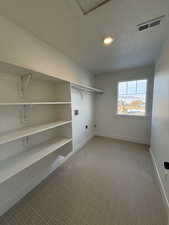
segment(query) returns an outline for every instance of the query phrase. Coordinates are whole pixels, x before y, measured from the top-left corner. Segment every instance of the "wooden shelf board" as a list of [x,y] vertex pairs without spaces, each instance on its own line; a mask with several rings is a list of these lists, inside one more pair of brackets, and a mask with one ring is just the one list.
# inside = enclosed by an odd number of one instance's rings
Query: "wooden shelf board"
[[105,93],[104,92],[103,90],[88,86],[80,84],[75,83],[71,83],[72,87],[82,90],[86,90],[90,92],[95,92],[101,94]]
[[2,183],[27,168],[34,164],[55,151],[68,143],[69,143],[73,140],[71,138],[59,137],[56,138],[45,143],[43,143],[29,150],[27,150],[22,153],[20,153],[15,156],[9,158],[5,160],[1,160],[0,163],[0,183]]
[[38,125],[29,127],[22,128],[11,131],[5,132],[5,133],[0,135],[0,144],[4,144],[9,142],[14,141],[21,138],[35,134],[51,129],[61,126],[65,125],[66,124],[71,123],[71,121],[56,121],[58,122],[53,122],[45,124]]
[[52,102],[0,102],[0,106],[13,106],[28,105],[58,105],[71,104],[71,102],[54,102],[50,101]]

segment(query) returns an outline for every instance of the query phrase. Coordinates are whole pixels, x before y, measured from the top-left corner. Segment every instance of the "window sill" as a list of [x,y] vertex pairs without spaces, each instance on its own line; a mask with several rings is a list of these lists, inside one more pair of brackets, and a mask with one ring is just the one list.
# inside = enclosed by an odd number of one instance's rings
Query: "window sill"
[[116,112],[115,116],[121,118],[122,117],[128,119],[140,119],[138,120],[142,119],[140,120],[146,120],[150,119],[150,116],[148,115],[141,116],[139,115],[132,115],[118,114]]

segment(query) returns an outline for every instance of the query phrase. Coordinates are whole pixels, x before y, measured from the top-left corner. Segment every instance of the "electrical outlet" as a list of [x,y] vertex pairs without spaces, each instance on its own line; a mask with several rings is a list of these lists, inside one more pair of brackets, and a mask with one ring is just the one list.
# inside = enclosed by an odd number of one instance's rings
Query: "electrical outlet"
[[79,115],[79,110],[74,110],[74,115],[77,115],[75,116]]
[[164,164],[164,168],[167,170],[169,170],[169,162],[165,161]]
[[169,162],[165,161],[164,164],[165,171],[164,172],[164,179],[167,183],[168,177],[168,171],[166,170],[169,170]]
[[85,128],[88,129],[88,125],[86,125]]

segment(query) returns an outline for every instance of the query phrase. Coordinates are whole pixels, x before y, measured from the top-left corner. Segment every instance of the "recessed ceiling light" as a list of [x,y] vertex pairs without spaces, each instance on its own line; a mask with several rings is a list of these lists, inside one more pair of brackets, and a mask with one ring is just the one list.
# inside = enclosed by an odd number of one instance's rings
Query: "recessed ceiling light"
[[103,41],[105,43],[103,44],[107,46],[113,43],[114,42],[114,38],[113,38],[110,36],[106,37],[105,37]]

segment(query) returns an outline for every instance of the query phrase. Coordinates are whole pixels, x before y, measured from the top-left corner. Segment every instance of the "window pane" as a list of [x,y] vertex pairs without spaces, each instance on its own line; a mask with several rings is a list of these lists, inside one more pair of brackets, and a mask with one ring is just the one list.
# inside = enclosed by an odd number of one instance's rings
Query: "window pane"
[[119,88],[119,95],[123,95],[127,93],[127,82],[120,82],[119,85],[118,90]]
[[[118,99],[118,114],[129,115],[137,115],[144,116],[146,111],[146,96],[147,84],[147,80],[136,80],[138,81],[120,82],[119,81],[118,88],[119,86]],[[127,87],[127,92],[123,90],[126,90]],[[125,85],[125,89],[124,87]]]
[[136,94],[136,81],[131,81],[129,82],[128,83],[128,90],[127,88],[128,92],[127,90],[128,94]]
[[141,80],[137,81],[137,93],[140,94],[145,94],[146,93],[147,81],[148,80]]

